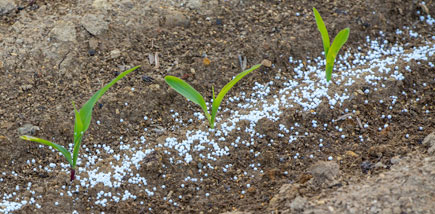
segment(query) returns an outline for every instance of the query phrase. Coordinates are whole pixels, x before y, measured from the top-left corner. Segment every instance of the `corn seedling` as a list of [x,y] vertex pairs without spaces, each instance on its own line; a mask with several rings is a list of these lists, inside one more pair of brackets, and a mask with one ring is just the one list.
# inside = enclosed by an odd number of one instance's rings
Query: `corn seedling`
[[212,93],[213,99],[211,115],[209,113],[207,108],[206,103],[202,95],[190,85],[181,79],[174,76],[166,76],[165,80],[167,84],[180,94],[189,100],[195,103],[201,107],[207,119],[208,119],[210,128],[214,129],[214,124],[218,109],[224,97],[235,84],[248,74],[261,66],[261,64],[257,64],[252,67],[251,68],[240,73],[233,79],[223,87],[217,97],[215,97],[214,87],[212,85]]
[[39,143],[49,146],[55,149],[61,153],[67,160],[71,167],[71,174],[70,179],[72,182],[75,178],[75,173],[77,160],[79,151],[83,136],[85,132],[89,127],[91,120],[92,112],[93,108],[96,103],[105,92],[113,85],[118,81],[131,72],[135,70],[141,66],[136,66],[120,74],[114,79],[109,83],[95,93],[82,107],[78,112],[75,105],[73,101],[73,104],[75,116],[74,137],[74,146],[72,156],[70,152],[64,147],[58,144],[39,138],[25,135],[19,137],[22,139]]
[[319,31],[320,31],[323,42],[324,50],[326,61],[326,69],[325,67],[326,78],[328,82],[331,80],[332,72],[335,60],[338,53],[341,48],[346,42],[347,41],[349,36],[350,30],[349,28],[346,28],[340,31],[334,39],[334,40],[331,46],[329,37],[328,32],[325,25],[323,20],[318,12],[314,7],[313,9],[317,26]]

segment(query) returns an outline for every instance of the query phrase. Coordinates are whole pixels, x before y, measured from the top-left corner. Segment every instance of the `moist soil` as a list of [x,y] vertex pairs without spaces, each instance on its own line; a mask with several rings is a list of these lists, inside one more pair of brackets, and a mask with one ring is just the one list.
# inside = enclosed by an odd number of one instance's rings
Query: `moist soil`
[[[75,187],[81,180],[70,182],[68,174],[58,168],[49,172],[43,167],[66,162],[64,158],[46,148],[19,139],[19,134],[32,134],[67,146],[72,140],[74,114],[72,100],[80,107],[97,90],[121,72],[136,65],[143,66],[114,85],[101,99],[93,110],[93,121],[82,142],[92,149],[92,144],[103,142],[114,147],[113,155],[120,152],[115,144],[135,141],[144,134],[147,144],[163,144],[168,137],[183,139],[190,130],[208,130],[205,120],[187,121],[199,108],[168,87],[164,81],[164,75],[174,75],[182,78],[211,100],[211,86],[221,88],[241,70],[239,59],[246,57],[248,67],[268,59],[274,66],[263,66],[239,82],[227,96],[238,96],[243,92],[250,94],[255,83],[265,84],[272,80],[281,86],[285,78],[276,79],[277,74],[290,80],[294,75],[294,64],[289,63],[289,57],[302,60],[302,64],[309,64],[308,58],[322,57],[322,45],[311,8],[316,7],[322,16],[331,35],[335,35],[346,26],[352,30],[349,39],[342,51],[357,51],[366,41],[367,36],[405,45],[404,49],[414,49],[433,36],[434,26],[420,21],[420,15],[434,15],[435,3],[403,0],[333,1],[223,1],[150,1],[130,0],[120,1],[16,0],[10,10],[0,16],[0,52],[0,168],[2,181],[0,187],[1,194],[16,192],[26,200],[34,196],[41,208],[29,204],[14,212],[19,213],[111,213],[322,213],[387,213],[430,213],[434,208],[434,159],[422,142],[434,129],[435,71],[427,63],[413,62],[403,80],[386,83],[387,87],[369,94],[357,93],[372,87],[361,80],[349,88],[354,96],[338,108],[330,109],[328,103],[322,103],[313,114],[297,107],[287,110],[277,123],[265,118],[260,120],[255,129],[265,137],[252,147],[231,148],[231,153],[213,162],[215,169],[197,170],[209,160],[195,156],[191,163],[171,164],[170,159],[183,160],[162,150],[155,150],[143,162],[143,167],[132,172],[146,178],[149,186],[166,187],[157,189],[153,197],[148,196],[142,188],[123,185],[116,190],[102,185],[59,196],[62,186]],[[138,198],[108,203],[104,206],[94,204],[99,190],[117,192],[128,190]],[[300,123],[299,132],[305,136],[290,144],[276,137],[281,123],[286,125]],[[237,138],[250,139],[249,134],[235,130],[221,145],[229,145]],[[106,155],[97,163],[103,171],[118,160]],[[413,39],[408,33],[396,34],[405,26],[422,35],[422,39]],[[406,191],[393,191],[397,182],[407,183],[409,177],[414,179]],[[340,126],[342,131],[312,127],[312,119],[331,127]],[[180,189],[186,176],[204,179]],[[397,107],[388,109],[392,94],[399,95]],[[15,191],[16,186],[26,186],[30,181],[35,194],[25,190]],[[172,117],[174,110],[184,119],[182,125]],[[250,125],[242,120],[236,125],[243,130]],[[386,119],[381,115],[389,115],[393,118],[385,128]],[[330,90],[343,90],[341,85],[331,85]],[[257,172],[252,170],[253,159],[259,164]],[[221,169],[227,164],[233,164],[225,174]],[[245,176],[242,172],[248,169],[256,176]],[[359,121],[370,124],[369,128],[360,127]],[[176,206],[167,199],[178,197]],[[263,152],[255,158],[251,150]],[[220,117],[228,117],[230,112],[221,112]],[[324,139],[323,147],[319,148],[319,139]],[[237,103],[223,108],[237,108]],[[356,110],[348,116],[346,109]],[[302,157],[294,160],[296,152]],[[433,55],[428,61],[435,62]],[[364,143],[358,140],[363,135]]]

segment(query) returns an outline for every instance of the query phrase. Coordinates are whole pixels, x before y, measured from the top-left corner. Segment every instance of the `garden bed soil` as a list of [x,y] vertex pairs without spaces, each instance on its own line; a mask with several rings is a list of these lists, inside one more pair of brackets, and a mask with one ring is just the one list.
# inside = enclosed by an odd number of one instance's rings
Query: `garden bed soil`
[[[0,27],[0,168],[1,174],[0,191],[2,195],[16,193],[10,201],[34,200],[14,212],[21,213],[117,213],[308,213],[387,213],[430,213],[434,208],[434,157],[421,142],[434,130],[435,69],[426,62],[434,62],[434,55],[425,62],[396,62],[405,79],[385,82],[386,87],[375,91],[362,78],[349,87],[331,83],[330,92],[349,90],[352,98],[333,108],[326,102],[309,111],[297,106],[287,110],[275,121],[265,118],[256,122],[255,131],[264,136],[250,146],[231,147],[231,142],[253,139],[245,131],[251,124],[242,120],[235,125],[242,131],[234,130],[220,145],[230,147],[230,153],[212,162],[214,168],[201,170],[210,160],[196,155],[188,164],[173,151],[158,146],[166,143],[168,138],[187,139],[186,134],[198,129],[209,133],[206,121],[192,116],[199,108],[168,87],[163,79],[166,74],[181,77],[211,100],[211,86],[219,89],[241,71],[239,58],[247,58],[247,68],[268,59],[274,66],[263,66],[239,82],[226,97],[234,97],[251,94],[256,83],[266,84],[273,80],[277,90],[288,80],[295,77],[295,64],[289,63],[289,56],[307,66],[314,63],[308,59],[321,58],[322,42],[311,9],[315,6],[322,15],[331,36],[348,26],[352,31],[341,52],[358,52],[358,47],[364,47],[368,37],[382,39],[411,51],[433,40],[434,26],[420,20],[420,16],[434,15],[435,5],[432,1],[371,0],[367,1],[227,1],[223,0],[199,1],[84,0],[78,1],[60,0],[5,0],[13,7],[5,13],[7,6],[2,5]],[[68,173],[59,166],[65,159],[47,148],[18,139],[20,134],[32,134],[67,146],[72,140],[74,114],[71,102],[75,101],[80,107],[97,90],[121,72],[136,65],[143,65],[118,83],[101,98],[93,112],[93,121],[84,139],[81,154],[100,154],[93,145],[105,143],[114,150],[111,154],[132,154],[119,146],[121,141],[137,149],[143,148],[133,144],[143,136],[147,139],[144,148],[157,148],[128,173],[146,178],[147,186],[127,185],[127,179],[118,187],[108,187],[101,183],[91,188],[75,188],[88,175],[82,171],[76,181],[70,183]],[[296,123],[301,136],[293,144],[277,137],[281,123],[289,127]],[[111,172],[111,166],[123,164],[112,155],[103,152],[94,165],[102,172]],[[124,195],[127,191],[136,197],[117,202],[96,203],[100,191]],[[237,106],[240,102],[223,103],[221,108],[238,109],[242,115],[245,111]],[[221,111],[218,116],[224,120],[232,115],[230,111]],[[398,96],[395,108],[389,108],[393,95]],[[157,187],[152,197],[143,189]],[[219,134],[210,130],[211,138],[218,140]],[[197,178],[202,182],[185,181],[186,177]],[[322,126],[312,127],[312,120],[317,120]],[[322,129],[323,124],[341,129]],[[419,34],[418,40],[411,36],[413,31]],[[51,170],[47,170],[52,162],[57,165]],[[402,29],[406,33],[398,34],[396,29]],[[369,124],[369,128],[363,128],[360,124]],[[251,150],[262,153],[257,157]],[[412,72],[404,71],[407,65]],[[363,93],[367,88],[373,93]],[[319,139],[324,140],[320,148]],[[402,187],[404,191],[393,191]]]

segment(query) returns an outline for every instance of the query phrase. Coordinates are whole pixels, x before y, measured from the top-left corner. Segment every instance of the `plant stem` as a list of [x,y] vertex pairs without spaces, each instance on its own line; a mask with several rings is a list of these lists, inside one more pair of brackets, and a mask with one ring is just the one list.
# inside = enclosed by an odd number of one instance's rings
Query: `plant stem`
[[71,169],[71,172],[70,181],[73,181],[75,178],[75,169]]

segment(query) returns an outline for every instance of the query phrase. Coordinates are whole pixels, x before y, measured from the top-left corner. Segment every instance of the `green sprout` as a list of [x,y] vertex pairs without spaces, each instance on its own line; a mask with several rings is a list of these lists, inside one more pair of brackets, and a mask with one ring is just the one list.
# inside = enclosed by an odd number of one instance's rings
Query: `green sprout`
[[215,97],[214,87],[212,85],[212,91],[213,99],[211,115],[209,113],[207,108],[206,103],[202,95],[190,85],[181,79],[174,76],[166,76],[165,80],[167,84],[180,94],[187,98],[189,100],[195,103],[201,107],[207,119],[208,119],[210,128],[214,129],[214,124],[217,112],[220,105],[224,97],[235,84],[248,74],[261,66],[261,64],[257,64],[252,67],[251,68],[240,73],[233,79],[223,87],[217,97]]
[[114,79],[109,83],[95,93],[82,107],[78,112],[74,103],[72,103],[74,108],[75,115],[74,138],[74,146],[72,155],[67,149],[60,145],[40,138],[25,135],[19,137],[22,139],[39,143],[49,146],[55,149],[61,153],[67,160],[71,167],[71,174],[70,179],[72,182],[75,178],[75,173],[77,160],[79,151],[83,136],[85,132],[89,127],[91,120],[92,112],[93,108],[96,103],[105,92],[113,85],[118,81],[131,72],[135,70],[141,66],[136,66],[120,74]]
[[338,53],[341,48],[346,42],[347,41],[349,36],[350,30],[349,28],[346,28],[340,31],[334,39],[334,40],[331,46],[329,37],[328,32],[322,18],[321,17],[317,10],[313,7],[314,14],[318,29],[320,31],[323,42],[325,56],[326,58],[326,78],[328,82],[331,80],[332,72],[334,64],[334,62]]

